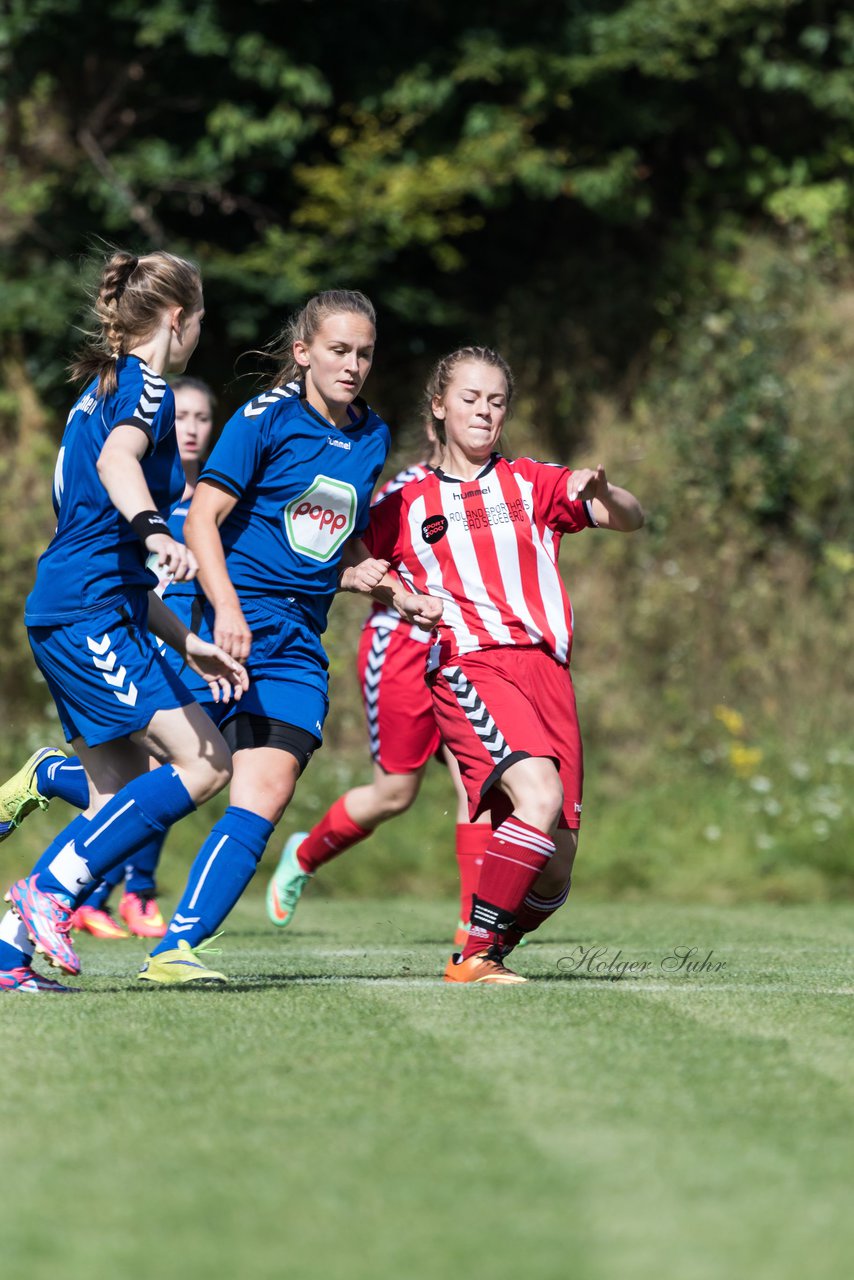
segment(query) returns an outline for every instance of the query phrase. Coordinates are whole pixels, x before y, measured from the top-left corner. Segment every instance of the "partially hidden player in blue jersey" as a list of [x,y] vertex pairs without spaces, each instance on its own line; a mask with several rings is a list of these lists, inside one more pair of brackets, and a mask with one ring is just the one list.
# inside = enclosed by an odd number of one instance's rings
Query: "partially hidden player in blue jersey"
[[[173,965],[179,940],[195,948],[216,930],[246,887],[310,757],[321,744],[328,703],[328,664],[321,640],[348,544],[366,530],[372,489],[384,465],[390,442],[389,429],[359,396],[373,359],[376,334],[374,308],[360,292],[330,291],[312,298],[287,327],[274,354],[282,363],[270,388],[242,407],[226,425],[200,477],[185,525],[186,542],[198,561],[204,603],[182,582],[168,587],[165,599],[187,621],[201,613],[199,631],[248,667],[251,686],[239,705],[227,708],[221,729],[234,757],[230,805],[201,848],[166,934],[139,975],[143,980],[167,983],[204,980],[206,976]],[[407,608],[417,615],[422,598],[411,595]]]
[[[0,989],[23,992],[67,989],[36,974],[30,965],[34,947],[61,969],[74,974],[81,967],[68,938],[71,913],[90,885],[142,844],[221,789],[231,777],[230,755],[222,736],[163,657],[149,630],[150,625],[199,674],[216,699],[238,698],[249,682],[239,661],[190,632],[153,592],[158,579],[145,562],[154,552],[160,569],[180,581],[195,576],[194,556],[170,535],[164,516],[181,494],[184,482],[174,431],[174,398],[163,374],[183,371],[198,342],[203,314],[202,282],[194,265],[160,251],[140,257],[117,251],[103,268],[94,308],[100,331],[72,367],[72,375],[89,383],[71,411],[63,435],[54,478],[55,536],[39,561],[35,586],[27,600],[25,618],[35,659],[51,691],[64,730],[89,780],[89,807],[58,835],[27,877],[13,885],[7,897],[13,908],[0,923]],[[151,755],[164,763],[150,771]]]

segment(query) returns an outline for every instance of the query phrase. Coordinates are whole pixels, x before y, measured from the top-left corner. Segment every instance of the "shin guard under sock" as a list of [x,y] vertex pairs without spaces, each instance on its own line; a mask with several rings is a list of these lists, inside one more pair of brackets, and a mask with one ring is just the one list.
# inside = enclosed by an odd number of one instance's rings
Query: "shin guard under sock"
[[503,939],[514,921],[523,900],[554,852],[554,842],[546,833],[520,819],[513,814],[502,823],[494,833],[486,852],[474,901],[469,936],[462,953],[464,959],[494,945],[503,946]]
[[274,828],[274,824],[248,810],[230,805],[202,846],[191,868],[187,884],[170,922],[166,934],[153,949],[152,954],[175,949],[179,940],[185,939],[192,948],[213,934],[234,906],[253,876]]
[[[195,809],[195,804],[178,773],[171,765],[164,765],[134,779],[119,791],[88,823],[81,815],[60,834],[50,848],[60,844],[59,850],[44,869],[39,871],[39,889],[76,900],[92,881],[101,879],[119,862],[124,863],[134,851],[154,834],[162,834],[173,823]],[[85,831],[78,828],[79,823],[86,823]],[[42,856],[39,867],[45,862],[47,854]]]

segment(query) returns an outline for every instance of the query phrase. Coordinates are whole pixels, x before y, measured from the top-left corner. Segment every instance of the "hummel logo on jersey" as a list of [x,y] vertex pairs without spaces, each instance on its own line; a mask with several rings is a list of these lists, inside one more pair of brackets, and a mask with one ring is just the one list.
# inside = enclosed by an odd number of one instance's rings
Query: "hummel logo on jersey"
[[352,446],[349,441],[338,440],[331,437],[327,437],[327,444],[345,450],[350,451]]
[[283,512],[286,535],[293,550],[316,561],[327,562],[354,531],[357,505],[357,493],[352,485],[320,474],[306,491],[288,504]]
[[460,500],[464,500],[481,495],[487,495],[491,492],[490,487],[488,485],[481,487],[477,487],[465,490],[461,490],[453,493],[454,499]]

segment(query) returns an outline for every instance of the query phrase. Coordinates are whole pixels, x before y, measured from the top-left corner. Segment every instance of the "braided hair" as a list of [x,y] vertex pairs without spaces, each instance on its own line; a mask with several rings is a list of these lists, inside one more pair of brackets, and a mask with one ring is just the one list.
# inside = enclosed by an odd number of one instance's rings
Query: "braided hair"
[[68,367],[72,381],[98,379],[97,397],[105,397],[117,389],[116,361],[156,330],[164,311],[171,307],[182,306],[188,313],[202,307],[202,290],[200,273],[196,265],[164,251],[156,251],[140,257],[118,249],[105,263],[92,302],[92,307],[98,328],[87,335],[89,340]]

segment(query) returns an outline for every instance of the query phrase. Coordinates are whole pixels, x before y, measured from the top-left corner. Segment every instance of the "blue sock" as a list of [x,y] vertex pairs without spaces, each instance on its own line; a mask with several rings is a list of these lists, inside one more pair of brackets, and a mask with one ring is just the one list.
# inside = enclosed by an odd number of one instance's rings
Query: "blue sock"
[[213,934],[237,902],[253,875],[275,825],[247,809],[230,806],[202,846],[191,868],[187,885],[168,927],[167,934],[154,948],[152,954],[174,949],[182,937],[193,947]]
[[30,875],[39,877],[39,888],[53,894],[58,894],[65,900],[72,898],[77,899],[80,894],[89,892],[94,886],[94,882],[83,867],[78,867],[79,880],[69,888],[55,878],[50,869],[54,859],[76,849],[78,843],[82,843],[90,826],[90,820],[81,813],[61,830],[37,861]]
[[64,759],[53,757],[43,761],[37,766],[35,773],[38,790],[47,799],[60,798],[81,809],[86,809],[89,804],[89,782],[79,758],[75,757]]
[[[195,809],[195,803],[172,765],[164,765],[134,779],[117,793],[88,823],[81,815],[52,843],[59,848],[47,867],[41,868],[47,859],[47,852],[38,862],[39,887],[45,891],[76,902],[93,880],[99,880],[118,863],[122,864],[155,833],[162,834],[171,824]],[[77,830],[79,823],[85,823],[86,831]]]
[[155,872],[165,840],[165,834],[158,833],[150,838],[147,842],[136,850],[132,859],[125,868],[125,892],[146,896],[153,896],[156,891]]
[[120,863],[104,875],[101,880],[94,882],[91,891],[78,901],[78,905],[85,905],[97,910],[103,910],[112,891],[124,876],[124,865]]

